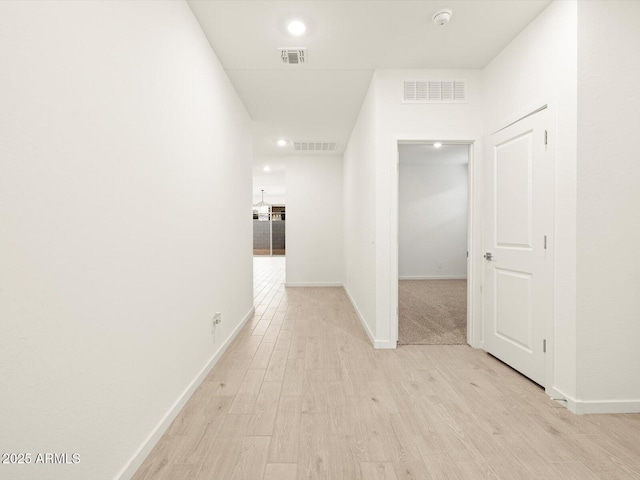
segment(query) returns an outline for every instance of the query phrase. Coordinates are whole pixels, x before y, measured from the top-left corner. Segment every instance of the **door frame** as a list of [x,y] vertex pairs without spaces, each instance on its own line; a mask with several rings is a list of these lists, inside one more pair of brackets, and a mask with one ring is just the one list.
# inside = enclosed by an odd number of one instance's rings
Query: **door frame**
[[476,165],[477,140],[435,138],[431,135],[420,136],[416,135],[407,136],[403,135],[397,135],[392,138],[393,161],[391,163],[390,213],[389,217],[391,234],[390,245],[391,249],[390,282],[390,313],[391,321],[390,330],[392,343],[397,346],[399,322],[399,212],[399,144],[430,144],[436,142],[447,144],[468,145],[469,162],[468,167],[468,212],[467,249],[469,256],[467,260],[467,343],[474,348],[482,348],[482,312],[481,297],[476,290],[481,283],[476,277],[477,273],[481,271],[476,264],[478,256],[482,249],[482,213],[475,197],[481,194],[480,181],[481,170]]

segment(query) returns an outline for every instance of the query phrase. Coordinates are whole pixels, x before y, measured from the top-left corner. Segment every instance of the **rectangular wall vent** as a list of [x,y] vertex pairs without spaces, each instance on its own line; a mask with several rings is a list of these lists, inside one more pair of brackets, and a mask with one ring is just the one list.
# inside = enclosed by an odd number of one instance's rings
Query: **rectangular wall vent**
[[403,92],[402,103],[466,103],[466,80],[405,80],[403,83]]
[[303,65],[307,63],[307,55],[306,48],[295,48],[281,48],[280,50],[282,62],[289,65]]
[[294,142],[294,150],[299,151],[334,151],[337,149],[338,143],[336,142]]

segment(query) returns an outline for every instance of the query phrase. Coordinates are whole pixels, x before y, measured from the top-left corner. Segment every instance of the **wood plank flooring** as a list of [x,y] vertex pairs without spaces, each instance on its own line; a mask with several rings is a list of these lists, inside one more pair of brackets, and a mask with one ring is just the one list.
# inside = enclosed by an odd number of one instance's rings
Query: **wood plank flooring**
[[284,288],[284,258],[256,258],[254,264],[256,313],[216,365],[134,476],[134,480],[284,480],[329,479],[333,480],[418,479],[600,479],[607,480],[640,479],[640,415],[576,416],[550,399],[537,386],[487,354],[464,346],[406,346],[393,350],[373,350],[342,288]]

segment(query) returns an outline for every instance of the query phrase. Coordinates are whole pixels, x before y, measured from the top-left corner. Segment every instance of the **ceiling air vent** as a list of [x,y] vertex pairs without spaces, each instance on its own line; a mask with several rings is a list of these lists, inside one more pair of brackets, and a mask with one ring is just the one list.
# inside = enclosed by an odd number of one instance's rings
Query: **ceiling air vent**
[[466,80],[405,80],[403,83],[403,103],[466,103]]
[[303,65],[307,63],[307,55],[306,48],[297,48],[294,47],[290,48],[281,48],[280,50],[282,62],[289,65]]
[[294,142],[294,149],[297,151],[335,151],[337,148],[338,142]]

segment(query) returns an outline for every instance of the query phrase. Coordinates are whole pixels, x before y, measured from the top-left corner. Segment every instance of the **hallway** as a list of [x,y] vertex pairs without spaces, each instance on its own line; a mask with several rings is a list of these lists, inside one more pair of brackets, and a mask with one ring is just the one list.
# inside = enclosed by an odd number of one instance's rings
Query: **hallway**
[[[640,480],[640,281],[639,162],[630,154],[640,119],[640,28],[640,0],[478,0],[208,1],[0,0],[0,349],[0,449],[8,458],[0,467],[0,479],[155,480],[446,478]],[[397,345],[400,277],[468,279],[468,336],[455,345]],[[399,152],[403,146],[433,151],[455,145],[467,150],[465,185],[430,176],[437,195],[402,198],[415,207],[405,218],[419,230],[410,243],[417,260],[427,260],[434,271],[401,270]],[[263,192],[273,218],[262,227],[286,226],[286,258],[252,258],[253,210]],[[466,271],[451,268],[454,257],[420,255],[435,234],[460,225],[464,206],[468,241],[449,245]],[[547,393],[495,358],[508,362],[545,386]],[[460,203],[449,209],[442,203],[454,195]],[[530,356],[535,373],[517,361]],[[36,462],[40,451],[55,462]],[[523,258],[545,268],[528,269]]]
[[206,378],[135,475],[134,480],[302,479],[429,479],[433,478],[564,479],[640,479],[640,460],[637,443],[640,415],[577,416],[547,398],[539,387],[485,353],[466,346],[408,346],[393,350],[373,350],[342,288],[284,288],[285,258],[254,258],[256,312]]

